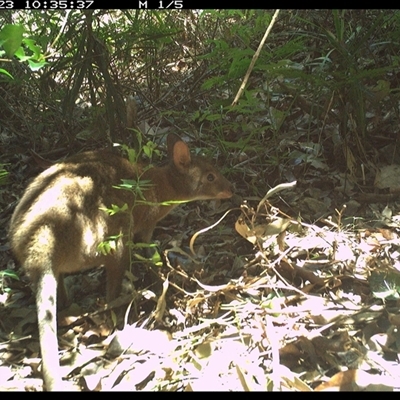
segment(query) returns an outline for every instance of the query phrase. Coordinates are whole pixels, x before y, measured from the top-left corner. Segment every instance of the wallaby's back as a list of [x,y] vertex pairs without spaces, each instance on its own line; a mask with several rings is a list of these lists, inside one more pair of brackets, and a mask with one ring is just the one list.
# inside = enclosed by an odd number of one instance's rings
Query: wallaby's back
[[52,255],[53,268],[57,274],[73,272],[96,265],[100,256],[96,247],[107,237],[119,233],[126,233],[126,216],[116,215],[114,219],[101,209],[115,204],[121,206],[125,203],[133,204],[134,198],[130,192],[114,189],[113,185],[121,184],[121,179],[137,179],[136,167],[127,160],[111,153],[99,151],[83,153],[51,167],[36,177],[26,190],[11,219],[10,233],[11,245],[17,258],[30,273],[32,269],[42,269],[43,260]]
[[[66,300],[62,281],[62,274],[81,271],[86,268],[104,265],[107,271],[107,301],[111,300],[118,296],[125,268],[129,261],[129,252],[124,243],[131,238],[137,241],[148,242],[158,221],[177,205],[164,206],[157,203],[172,201],[186,201],[232,197],[231,184],[210,164],[201,158],[191,156],[187,145],[174,135],[169,135],[167,139],[169,162],[166,166],[151,168],[144,171],[138,166],[130,164],[128,160],[105,151],[88,152],[77,155],[51,167],[42,173],[29,185],[15,210],[11,220],[10,235],[11,246],[16,257],[29,274],[35,287],[41,349],[43,362],[43,374],[47,390],[62,389],[58,360],[56,312],[57,284],[61,299]],[[112,187],[120,184],[122,179],[136,181],[140,178],[151,183],[141,193],[149,204],[138,203],[139,198],[129,191]],[[99,251],[98,245],[114,235],[119,237],[115,250],[106,255]],[[126,203],[130,212],[121,212],[111,216],[104,209],[116,204],[121,208]]]

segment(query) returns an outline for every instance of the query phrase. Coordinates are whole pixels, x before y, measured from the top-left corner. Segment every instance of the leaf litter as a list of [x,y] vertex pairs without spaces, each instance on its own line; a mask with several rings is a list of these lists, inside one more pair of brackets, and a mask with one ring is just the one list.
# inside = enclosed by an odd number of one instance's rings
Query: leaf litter
[[[270,203],[270,197],[291,188],[284,185],[268,193],[255,208],[244,202],[235,223],[236,231],[254,247],[253,257],[241,262],[235,261],[224,246],[217,247],[217,237],[210,233],[208,239],[214,242],[213,264],[217,255],[221,266],[207,265],[211,259],[205,250],[213,245],[201,234],[194,243],[197,259],[178,244],[164,253],[168,271],[158,270],[157,275],[164,283],[158,298],[151,289],[124,296],[108,306],[101,306],[98,299],[86,300],[83,308],[75,304],[59,315],[59,326],[66,326],[59,340],[62,354],[61,363],[64,376],[80,390],[232,391],[299,390],[397,390],[400,371],[398,364],[400,318],[397,314],[400,280],[398,254],[400,241],[395,230],[386,228],[349,227],[342,225],[340,211],[335,218],[324,220],[318,224],[307,224],[292,218]],[[3,341],[0,351],[3,368],[9,367],[13,374],[2,374],[1,389],[41,390],[37,378],[40,367],[39,350],[35,330],[34,307],[20,309],[11,301],[2,309],[3,321],[14,321],[15,331],[9,327],[2,330],[12,332]],[[88,272],[99,282],[100,269]],[[152,313],[146,312],[145,302],[152,304]],[[199,248],[205,253],[199,261]],[[137,322],[131,326],[132,314]]]

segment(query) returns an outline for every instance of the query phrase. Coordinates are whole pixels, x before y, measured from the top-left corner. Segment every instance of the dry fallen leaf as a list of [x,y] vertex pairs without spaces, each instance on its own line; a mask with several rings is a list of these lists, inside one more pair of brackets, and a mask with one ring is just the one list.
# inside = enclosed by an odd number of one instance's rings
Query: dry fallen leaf
[[347,371],[342,371],[336,374],[328,381],[323,383],[316,388],[315,391],[361,391],[359,390],[368,391],[392,391],[396,383],[394,379],[389,377],[377,375],[373,375],[361,370],[349,370]]

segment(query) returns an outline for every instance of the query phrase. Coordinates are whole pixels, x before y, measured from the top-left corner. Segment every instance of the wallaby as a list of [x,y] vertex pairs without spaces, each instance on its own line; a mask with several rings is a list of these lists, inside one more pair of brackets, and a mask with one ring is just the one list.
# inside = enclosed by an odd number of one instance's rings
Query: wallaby
[[[129,262],[129,249],[125,245],[126,241],[132,239],[137,242],[149,242],[157,222],[166,216],[177,204],[160,205],[164,202],[231,198],[231,184],[214,167],[202,158],[191,156],[188,145],[172,133],[167,137],[168,161],[166,166],[143,169],[140,165],[132,164],[126,159],[105,151],[92,151],[73,156],[49,168],[36,177],[26,190],[12,216],[9,235],[12,249],[16,258],[26,270],[35,287],[43,374],[46,390],[63,389],[58,358],[56,304],[58,286],[58,299],[65,300],[66,296],[62,277],[64,273],[71,273],[95,266],[105,266],[107,274],[107,301],[114,299],[119,293],[125,269]],[[121,179],[137,180],[149,181],[142,191],[142,196],[112,186],[121,184]],[[99,251],[99,245],[113,235],[119,236],[114,250],[106,255]],[[116,205],[123,207],[126,203],[131,214],[120,212],[110,216],[104,209]],[[141,201],[143,197],[148,204]]]

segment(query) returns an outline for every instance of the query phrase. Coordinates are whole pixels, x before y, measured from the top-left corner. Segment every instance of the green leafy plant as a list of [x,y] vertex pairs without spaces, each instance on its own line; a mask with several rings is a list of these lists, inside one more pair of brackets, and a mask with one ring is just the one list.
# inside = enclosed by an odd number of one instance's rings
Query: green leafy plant
[[[107,255],[112,253],[112,252],[116,251],[118,241],[122,238],[122,234],[118,235],[114,235],[110,236],[106,240],[102,242],[98,245],[98,249],[103,255]],[[112,215],[116,215],[114,214],[118,212],[121,210],[117,210],[114,212],[109,214]],[[112,205],[113,210],[118,206]],[[107,208],[105,211],[108,212]]]
[[14,270],[7,270],[0,271],[0,291],[3,293],[7,293],[11,290],[5,286],[6,278],[12,279],[15,280],[19,280],[19,277]]
[[[136,180],[123,179],[121,184],[113,186],[116,189],[129,191],[135,199],[130,209],[126,203],[120,207],[118,205],[112,204],[110,208],[101,208],[112,217],[119,213],[126,213],[130,221],[130,226],[129,231],[130,233],[135,222],[131,217],[133,214],[133,209],[139,204],[153,205],[144,198],[143,191],[150,188],[152,185],[150,181],[141,179],[139,175]],[[149,258],[143,257],[137,250],[142,249],[155,248],[155,244],[143,243],[135,243],[130,240],[126,240],[125,245],[129,247],[130,253],[130,263],[132,263],[134,257],[140,261],[152,261],[153,264],[160,265],[161,258],[157,251],[153,252]],[[130,162],[135,163],[137,162],[142,152],[148,157],[151,158],[153,154],[159,154],[159,151],[153,142],[149,141],[145,145],[140,147],[139,151],[128,147],[127,145],[120,146],[128,155]],[[110,253],[116,250],[119,241],[122,237],[122,234],[111,236],[99,244],[98,248],[101,253],[105,255]],[[161,205],[169,205],[176,202],[163,202]],[[129,232],[128,237],[132,236]]]
[[[26,62],[32,71],[36,71],[42,68],[46,65],[45,57],[41,50],[40,46],[37,45],[33,39],[24,37],[25,28],[21,25],[15,24],[6,24],[0,31],[0,57],[6,56],[10,59],[15,56],[21,62]],[[9,78],[13,78],[11,74],[5,69],[1,68],[0,73],[9,77]],[[12,61],[3,59],[2,61]]]
[[0,185],[3,185],[7,183],[7,181],[9,173],[4,167],[5,167],[5,164],[0,164]]

